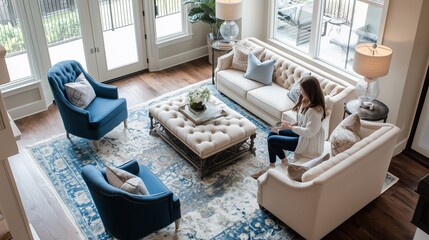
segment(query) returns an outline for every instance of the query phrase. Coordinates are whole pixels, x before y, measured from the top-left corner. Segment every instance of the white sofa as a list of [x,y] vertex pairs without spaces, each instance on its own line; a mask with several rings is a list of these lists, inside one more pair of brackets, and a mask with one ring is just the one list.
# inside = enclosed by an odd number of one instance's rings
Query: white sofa
[[258,180],[257,200],[259,204],[301,235],[307,239],[320,239],[381,194],[383,184],[392,156],[394,147],[400,129],[391,124],[361,121],[361,127],[359,135],[362,139],[347,150],[305,172],[302,177],[303,183],[289,179],[287,168],[280,164],[263,175]]
[[265,48],[261,57],[261,61],[272,59],[276,59],[273,76],[273,83],[270,87],[255,81],[244,78],[244,72],[230,68],[233,60],[234,50],[218,59],[218,64],[215,70],[216,75],[215,82],[218,90],[271,125],[281,121],[283,112],[289,116],[294,119],[296,115],[289,112],[295,104],[287,97],[287,93],[293,83],[309,72],[319,80],[324,92],[328,110],[331,113],[326,119],[324,123],[326,139],[343,118],[344,103],[355,98],[354,91],[354,86],[334,76],[330,75],[283,52],[255,38],[246,38],[252,45]]

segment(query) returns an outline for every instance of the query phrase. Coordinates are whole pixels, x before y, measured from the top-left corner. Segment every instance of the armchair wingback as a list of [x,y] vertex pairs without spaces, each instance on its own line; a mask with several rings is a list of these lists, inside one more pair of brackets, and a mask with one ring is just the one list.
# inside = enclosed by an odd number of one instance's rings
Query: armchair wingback
[[112,234],[115,238],[122,239],[139,239],[167,226],[174,222],[176,223],[176,230],[179,226],[179,222],[181,217],[180,201],[147,167],[140,165],[135,161],[131,161],[119,167],[120,168],[142,178],[150,194],[151,195],[137,195],[128,193],[113,186],[107,182],[105,170],[100,170],[91,165],[83,167],[82,176],[88,187],[98,211],[106,231]]
[[[77,136],[94,140],[98,140],[122,122],[126,125],[126,121],[128,114],[126,100],[123,98],[118,98],[118,92],[117,87],[97,82],[84,70],[79,62],[72,60],[66,60],[58,63],[51,67],[48,73],[48,79],[55,101],[60,113],[67,135],[70,133]],[[96,97],[87,108],[83,109],[74,106],[68,99],[65,88],[66,83],[74,82],[82,72],[85,77],[94,89]]]

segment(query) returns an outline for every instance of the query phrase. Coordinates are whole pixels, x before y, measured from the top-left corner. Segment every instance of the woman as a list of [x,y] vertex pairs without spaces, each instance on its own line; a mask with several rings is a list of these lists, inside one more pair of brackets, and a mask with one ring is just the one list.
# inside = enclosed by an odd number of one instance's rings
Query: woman
[[276,157],[280,158],[283,164],[288,165],[288,159],[285,155],[284,150],[293,151],[295,152],[295,156],[302,156],[310,158],[318,157],[323,151],[325,134],[322,124],[323,119],[326,117],[326,112],[324,96],[318,80],[314,76],[303,77],[300,83],[301,94],[292,110],[297,112],[297,123],[291,125],[291,124],[283,121],[279,128],[273,128],[267,137],[270,165],[251,175],[256,179],[264,173],[270,168],[275,166]]

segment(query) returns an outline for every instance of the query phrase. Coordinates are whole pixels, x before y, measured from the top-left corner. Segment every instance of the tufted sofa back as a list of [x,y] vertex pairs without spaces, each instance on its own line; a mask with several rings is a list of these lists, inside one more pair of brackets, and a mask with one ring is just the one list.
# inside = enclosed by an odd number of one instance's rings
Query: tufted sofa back
[[62,61],[61,64],[55,64],[48,72],[48,78],[49,84],[53,87],[58,90],[59,89],[65,98],[67,96],[65,90],[65,84],[70,82],[74,82],[78,76],[82,73],[82,69],[83,69],[79,62],[78,62],[74,60],[68,60],[66,61]]
[[[289,90],[290,90],[291,86],[302,77],[310,73],[319,80],[321,86],[325,96],[334,96],[346,88],[340,85],[305,68],[292,61],[281,56],[274,52],[269,49],[265,48],[261,56],[261,62],[269,60],[275,60],[275,64],[273,78],[273,82]],[[256,44],[253,45],[257,46]]]

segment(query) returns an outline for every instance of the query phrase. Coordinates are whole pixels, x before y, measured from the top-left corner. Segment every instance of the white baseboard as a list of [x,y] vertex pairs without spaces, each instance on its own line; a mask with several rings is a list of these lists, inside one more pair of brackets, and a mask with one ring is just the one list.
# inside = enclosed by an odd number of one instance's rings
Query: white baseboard
[[405,139],[399,142],[397,142],[394,148],[393,156],[395,156],[399,154],[404,150],[405,150],[407,144],[408,138]]
[[46,106],[44,101],[42,100],[38,100],[40,101],[35,101],[35,102],[20,106],[19,107],[8,110],[8,112],[13,120],[15,120],[29,116],[43,111],[47,110],[47,106]]
[[188,62],[192,60],[200,58],[208,55],[207,45],[202,47],[196,48],[173,56],[167,57],[169,58],[160,59],[157,63],[153,64],[149,63],[150,67],[149,68],[150,71],[159,71],[165,69],[184,63]]

